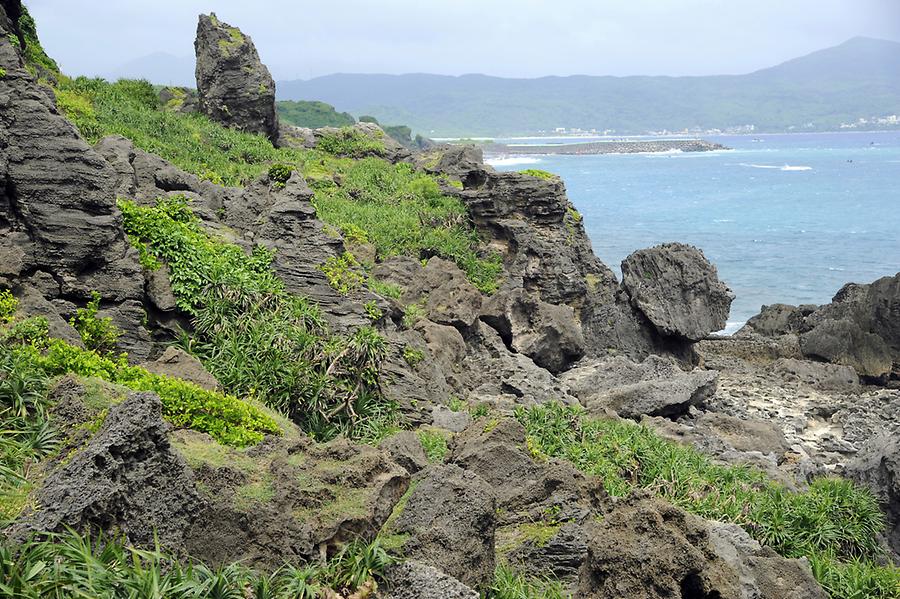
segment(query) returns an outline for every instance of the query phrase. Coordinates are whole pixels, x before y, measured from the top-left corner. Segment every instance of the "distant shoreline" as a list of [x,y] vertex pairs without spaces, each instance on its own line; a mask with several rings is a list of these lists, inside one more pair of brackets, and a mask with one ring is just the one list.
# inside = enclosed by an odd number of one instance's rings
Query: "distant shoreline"
[[541,145],[533,144],[484,144],[483,149],[486,154],[493,155],[583,155],[641,153],[655,153],[676,151],[687,152],[702,152],[730,149],[721,144],[700,139],[661,139],[657,140],[622,140],[598,141],[579,143],[545,144]]

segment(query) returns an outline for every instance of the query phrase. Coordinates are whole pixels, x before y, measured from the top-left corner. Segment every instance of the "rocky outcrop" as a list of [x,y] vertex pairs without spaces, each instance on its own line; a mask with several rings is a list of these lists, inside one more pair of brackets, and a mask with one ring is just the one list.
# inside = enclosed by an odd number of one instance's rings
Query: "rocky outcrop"
[[896,554],[900,555],[900,433],[882,434],[869,440],[847,466],[846,475],[853,480],[868,487],[876,497],[887,517],[888,527],[886,535],[888,543]]
[[476,591],[460,582],[456,579],[431,566],[412,560],[407,560],[390,568],[386,575],[388,591],[384,599],[477,599],[481,596]]
[[884,277],[869,284],[846,284],[834,297],[831,303],[819,307],[811,306],[796,307],[785,305],[765,306],[760,314],[751,318],[738,335],[746,337],[754,335],[777,337],[792,334],[799,335],[800,349],[805,357],[853,368],[862,377],[868,380],[884,382],[900,372],[900,279],[900,273],[893,276]]
[[217,122],[249,132],[264,135],[274,142],[278,139],[279,128],[275,107],[275,84],[268,70],[261,61],[252,40],[238,29],[220,21],[215,13],[200,15],[195,43],[196,63],[196,77],[200,112]]
[[661,335],[679,337],[692,341],[699,341],[711,333],[724,329],[734,295],[718,278],[716,269],[697,248],[685,244],[669,243],[632,253],[622,262],[623,284],[629,295],[634,306],[646,316]]
[[656,356],[650,356],[640,363],[633,362],[621,356],[604,362],[592,363],[575,368],[563,374],[561,380],[589,411],[602,414],[604,410],[611,410],[626,418],[638,418],[643,415],[660,416],[676,416],[685,413],[689,407],[699,405],[715,393],[718,371],[696,369],[690,372],[683,372],[672,360]]
[[101,307],[125,333],[118,347],[137,360],[145,359],[151,352],[149,335],[142,325],[143,282],[136,252],[127,242],[115,204],[114,173],[106,161],[81,139],[76,130],[57,110],[50,91],[37,83],[25,67],[17,47],[10,42],[12,31],[5,29],[0,32],[0,67],[6,74],[0,80],[0,197],[0,285],[11,288],[18,297],[31,297],[26,304],[49,319],[56,329],[89,301],[94,290],[102,296]]
[[476,587],[485,585],[492,579],[494,567],[495,500],[491,489],[481,478],[454,465],[439,465],[428,468],[415,483],[415,487],[390,529],[390,533],[404,539],[401,550],[405,556],[437,568],[464,583]]
[[402,300],[407,303],[421,303],[424,307],[427,317],[435,323],[452,326],[458,329],[468,329],[478,318],[482,302],[482,295],[469,281],[464,272],[452,262],[436,257],[428,260],[426,266],[420,269],[407,284],[407,288]]
[[23,516],[10,532],[13,537],[22,538],[31,532],[64,531],[65,527],[94,532],[120,530],[132,543],[151,547],[157,538],[165,548],[183,547],[186,532],[204,508],[204,502],[195,489],[193,476],[183,459],[172,449],[167,436],[169,425],[163,422],[161,415],[162,404],[156,395],[148,393],[133,393],[122,403],[111,408],[100,429],[74,456],[49,475],[36,495],[35,508]]
[[481,319],[498,331],[506,344],[512,349],[533,359],[536,364],[554,373],[560,373],[584,355],[585,345],[580,324],[575,318],[573,309],[569,306],[548,304],[520,289],[498,292],[483,306]]
[[197,358],[174,346],[170,346],[154,361],[141,364],[143,368],[150,372],[174,378],[185,380],[194,383],[203,388],[210,390],[216,390],[221,388],[218,382],[205,368]]

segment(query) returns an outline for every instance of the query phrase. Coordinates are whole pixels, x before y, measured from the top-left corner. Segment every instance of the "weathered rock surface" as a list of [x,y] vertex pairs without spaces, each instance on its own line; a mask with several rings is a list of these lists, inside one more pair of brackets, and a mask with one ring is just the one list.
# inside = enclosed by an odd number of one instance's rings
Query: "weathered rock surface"
[[426,265],[409,284],[403,298],[406,303],[422,302],[429,319],[435,323],[452,326],[458,329],[465,329],[471,326],[478,317],[482,302],[481,293],[470,283],[465,274],[455,263],[436,257],[428,260]]
[[405,536],[402,551],[407,557],[437,568],[464,583],[475,587],[486,584],[493,576],[494,562],[495,499],[490,487],[481,478],[454,465],[430,466],[416,482],[415,488],[391,529],[390,533]]
[[476,591],[434,567],[412,560],[407,560],[395,566],[391,567],[387,573],[387,581],[388,591],[385,599],[477,599],[481,596]]
[[185,534],[192,522],[203,510],[204,502],[195,489],[193,476],[184,461],[172,448],[167,437],[169,426],[161,418],[162,404],[156,395],[148,393],[133,393],[122,403],[112,408],[100,429],[80,451],[48,476],[37,493],[34,510],[26,513],[12,529],[11,536],[21,538],[31,532],[62,531],[67,527],[94,532],[120,530],[134,543],[152,547],[156,535],[162,545],[172,549],[183,546]]
[[870,439],[847,466],[846,475],[857,482],[869,487],[879,502],[888,519],[887,540],[894,552],[900,555],[900,434],[883,434]]
[[278,137],[279,128],[275,107],[275,84],[268,70],[261,61],[252,40],[238,29],[218,20],[214,12],[209,15],[200,15],[195,43],[196,63],[196,77],[200,112],[225,125],[253,133],[263,134],[274,142]]
[[379,445],[380,448],[388,452],[393,460],[395,462],[406,470],[411,475],[423,470],[428,464],[428,460],[418,436],[413,431],[400,431],[383,440]]
[[[142,315],[134,308],[143,298],[143,284],[136,252],[127,242],[121,224],[121,217],[115,205],[114,174],[109,165],[81,139],[73,125],[60,115],[48,90],[37,83],[25,67],[17,47],[9,41],[16,33],[5,16],[0,22],[0,66],[7,74],[0,79],[0,177],[5,182],[0,193],[0,284],[11,289],[37,312],[44,312],[56,332],[71,336],[60,323],[72,316],[75,310],[89,301],[94,290],[102,295],[102,305],[126,332],[118,346],[139,361],[151,353],[149,337],[142,327]],[[56,316],[29,289],[54,306]]]
[[585,344],[580,324],[576,319],[573,309],[569,306],[548,304],[520,289],[498,292],[482,307],[481,319],[498,331],[506,344],[512,349],[533,359],[536,364],[555,374],[563,371],[585,354]]
[[642,415],[661,416],[673,416],[685,413],[690,406],[700,405],[715,392],[718,371],[696,369],[690,372],[683,372],[672,360],[656,356],[650,356],[640,363],[632,362],[626,358],[619,357],[603,362],[592,363],[572,369],[561,376],[561,380],[589,411],[601,413],[607,408],[626,418],[638,418]]
[[724,329],[734,295],[718,278],[716,269],[697,248],[685,244],[669,243],[632,253],[622,262],[623,286],[628,292],[632,302],[653,324],[661,335],[681,337],[691,341],[699,341],[712,332]]
[[783,305],[765,306],[760,314],[750,319],[738,335],[745,336],[758,335],[772,337],[799,334],[801,351],[805,357],[851,367],[862,377],[871,381],[885,382],[900,371],[900,277],[899,273],[893,276],[884,277],[869,284],[847,283],[834,297],[831,303],[821,306],[804,306],[796,307]]
[[788,382],[798,381],[819,389],[852,392],[859,390],[859,377],[855,370],[850,366],[839,365],[801,360],[793,358],[780,358],[773,363],[769,369],[772,374],[779,377]]

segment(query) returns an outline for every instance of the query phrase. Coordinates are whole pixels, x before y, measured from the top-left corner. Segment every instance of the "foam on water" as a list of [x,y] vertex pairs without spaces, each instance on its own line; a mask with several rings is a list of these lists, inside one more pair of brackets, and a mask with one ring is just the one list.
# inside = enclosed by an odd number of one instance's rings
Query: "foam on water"
[[497,167],[506,167],[522,165],[535,164],[540,163],[542,159],[528,156],[503,156],[484,160],[486,164]]
[[761,169],[770,169],[784,171],[806,171],[813,170],[813,168],[809,166],[805,166],[801,165],[797,166],[786,164],[782,166],[745,163],[740,163],[739,166]]

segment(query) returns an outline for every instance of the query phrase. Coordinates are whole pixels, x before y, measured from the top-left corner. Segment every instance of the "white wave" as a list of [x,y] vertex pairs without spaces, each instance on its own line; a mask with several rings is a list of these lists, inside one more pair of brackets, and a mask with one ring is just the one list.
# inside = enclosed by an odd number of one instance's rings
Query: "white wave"
[[528,164],[536,164],[541,162],[541,159],[532,157],[520,156],[512,156],[508,157],[498,157],[485,160],[485,163],[492,166],[510,166]]
[[813,170],[811,166],[795,165],[790,165],[786,164],[782,166],[747,163],[740,163],[739,166],[762,169],[774,169],[784,171],[806,171]]
[[729,336],[735,333],[746,324],[746,321],[726,321],[726,327],[717,333],[724,335]]

